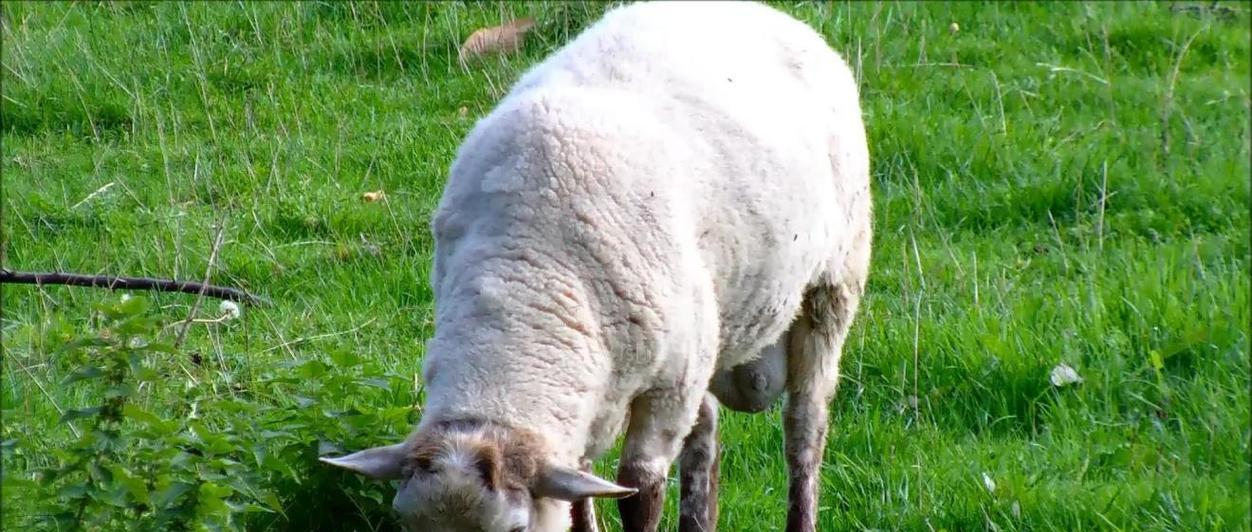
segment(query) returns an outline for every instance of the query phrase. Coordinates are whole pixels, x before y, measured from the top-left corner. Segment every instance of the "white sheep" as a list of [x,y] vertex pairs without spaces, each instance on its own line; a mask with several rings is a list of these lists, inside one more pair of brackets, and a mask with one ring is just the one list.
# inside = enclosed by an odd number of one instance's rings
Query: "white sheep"
[[[656,2],[618,7],[522,77],[493,111],[476,125],[459,150],[432,226],[436,244],[432,282],[436,300],[436,333],[427,346],[423,370],[427,394],[422,420],[405,442],[322,460],[375,478],[402,480],[393,504],[405,524],[415,530],[529,532],[561,530],[570,526],[573,501],[576,527],[586,529],[591,497],[615,497],[627,531],[655,531],[660,516],[665,478],[689,434],[709,445],[717,408],[708,391],[734,408],[757,411],[772,402],[783,379],[788,396],[783,418],[790,479],[787,531],[814,531],[819,471],[842,347],[866,282],[872,240],[868,153],[856,82],[847,64],[809,26],[762,4],[734,2]],[[616,484],[589,474],[588,464],[608,450],[624,430],[625,438]],[[684,527],[713,527],[717,511],[684,503]],[[734,372],[754,367],[763,371],[762,390]],[[715,470],[683,478],[714,490]],[[709,466],[708,446],[692,462],[697,469]]]

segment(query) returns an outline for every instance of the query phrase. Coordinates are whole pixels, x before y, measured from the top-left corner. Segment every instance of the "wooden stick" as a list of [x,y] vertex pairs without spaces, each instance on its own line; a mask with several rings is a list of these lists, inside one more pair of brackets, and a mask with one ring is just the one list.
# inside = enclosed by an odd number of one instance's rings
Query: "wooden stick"
[[269,300],[235,288],[216,286],[198,282],[140,277],[126,277],[102,275],[87,275],[57,272],[43,273],[19,272],[0,268],[0,283],[47,285],[61,285],[95,287],[114,289],[149,290],[195,294],[203,293],[207,297],[230,300],[254,305],[269,304]]
[[187,333],[204,298],[206,289],[222,243],[222,238],[224,233],[225,225],[221,220],[215,224],[215,233],[201,289],[197,294],[197,297],[192,306],[188,316],[174,343],[174,348],[177,349],[183,344]]

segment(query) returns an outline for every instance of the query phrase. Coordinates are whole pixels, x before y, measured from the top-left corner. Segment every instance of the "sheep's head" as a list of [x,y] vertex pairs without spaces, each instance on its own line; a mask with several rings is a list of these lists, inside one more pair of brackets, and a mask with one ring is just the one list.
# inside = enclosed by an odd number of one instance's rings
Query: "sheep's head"
[[536,532],[564,530],[569,527],[568,502],[591,497],[621,498],[636,492],[570,467],[549,463],[540,439],[532,433],[476,421],[435,423],[422,428],[403,443],[369,449],[338,458],[321,458],[323,462],[381,480],[400,480],[400,485],[392,504],[404,526],[412,531],[487,532]]

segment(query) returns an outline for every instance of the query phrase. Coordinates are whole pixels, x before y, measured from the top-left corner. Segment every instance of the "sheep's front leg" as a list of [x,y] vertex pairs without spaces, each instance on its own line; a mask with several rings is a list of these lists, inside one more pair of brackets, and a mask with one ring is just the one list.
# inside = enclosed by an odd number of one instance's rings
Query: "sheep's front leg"
[[[598,532],[598,526],[595,515],[594,503],[593,499],[588,498],[572,502],[571,508],[571,518],[572,523],[571,532]],[[588,460],[583,460],[580,466],[583,471],[588,472],[592,472],[592,463]]]
[[679,532],[713,532],[716,528],[718,509],[718,478],[720,461],[717,424],[717,403],[713,396],[707,394],[701,405],[695,425],[685,440],[679,460],[680,477]]
[[632,404],[617,481],[621,485],[638,489],[638,494],[618,500],[618,506],[625,532],[655,532],[659,524],[663,508],[666,477],[671,465],[680,452],[685,437],[691,429],[704,396],[703,390],[689,392],[670,389],[651,391],[637,397]]

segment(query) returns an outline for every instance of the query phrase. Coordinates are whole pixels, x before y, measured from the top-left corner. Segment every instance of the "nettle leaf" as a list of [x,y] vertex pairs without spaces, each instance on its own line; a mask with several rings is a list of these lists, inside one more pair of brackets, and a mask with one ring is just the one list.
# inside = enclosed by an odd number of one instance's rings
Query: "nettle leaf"
[[242,469],[242,464],[229,458],[223,457],[217,457],[208,461],[207,464],[209,467],[218,469],[223,471],[232,472],[238,471]]
[[103,393],[103,397],[106,399],[111,399],[121,397],[128,397],[134,393],[134,388],[132,384],[128,383],[122,383],[108,387]]
[[108,340],[96,337],[82,337],[80,338],[75,338],[61,345],[59,350],[59,354],[63,354],[71,352],[83,351],[89,348],[100,348],[112,345]]
[[333,442],[319,438],[318,443],[318,450],[317,452],[318,456],[325,456],[331,454],[336,454],[344,452],[341,447]]
[[392,407],[379,409],[376,414],[379,419],[389,422],[396,423],[407,422],[409,414],[414,410],[409,406],[399,406],[397,407]]
[[256,490],[245,477],[243,474],[238,474],[233,476],[228,477],[224,482],[228,485],[237,493],[251,496]]
[[282,448],[275,453],[278,456],[273,456],[267,455],[266,460],[261,466],[265,471],[279,474],[288,478],[299,484],[301,483],[301,476],[296,470],[294,465],[301,462],[305,446],[298,443],[293,443]]
[[62,381],[62,385],[68,385],[78,381],[87,380],[98,378],[104,375],[103,369],[95,366],[86,366],[74,371]]
[[126,317],[126,314],[121,311],[116,303],[104,303],[95,305],[95,310],[104,316],[108,320],[111,322],[115,322]]
[[229,453],[235,450],[227,437],[209,430],[199,423],[193,423],[190,428],[194,437],[201,445],[201,449],[207,453],[216,454],[222,454]]
[[197,500],[197,515],[202,516],[227,516],[231,513],[231,509],[225,504],[225,498],[233,494],[233,489],[228,486],[212,482],[205,482],[200,485]]
[[204,481],[212,483],[221,481],[225,480],[229,478],[228,476],[222,473],[210,471],[201,471],[199,478]]
[[265,444],[257,443],[252,446],[251,450],[253,463],[257,467],[263,467],[267,465],[266,462],[269,456],[268,450]]
[[384,504],[384,498],[382,494],[379,490],[366,490],[368,491],[361,492],[360,495],[374,502],[379,505]]
[[87,408],[66,410],[58,422],[65,423],[78,419],[93,417],[99,414],[102,409],[99,407],[91,407]]
[[113,477],[110,470],[106,469],[96,462],[89,462],[87,466],[90,474],[93,479],[98,482],[104,484],[112,483]]
[[353,407],[342,410],[332,411],[325,412],[324,416],[331,418],[349,418],[348,422],[353,424],[355,426],[359,427],[363,421],[354,418],[364,417],[361,411]]
[[111,307],[122,316],[137,316],[146,313],[150,306],[150,302],[148,298],[141,296],[133,296],[120,301]]
[[119,448],[122,441],[120,433],[112,431],[95,429],[90,432],[93,442],[94,448],[98,450],[111,450]]
[[174,482],[152,493],[149,499],[151,505],[156,508],[168,508],[194,488],[192,484],[181,482]]
[[353,351],[337,349],[328,353],[334,365],[343,368],[359,366],[363,361],[363,359]]
[[155,369],[144,366],[134,368],[131,368],[131,373],[134,373],[135,381],[142,382],[159,382],[163,375]]
[[121,465],[114,464],[108,467],[113,476],[114,482],[120,487],[125,490],[132,500],[139,503],[148,503],[149,490],[145,482],[140,478]]
[[142,296],[126,297],[120,301],[104,302],[94,305],[94,308],[108,319],[114,321],[120,321],[145,314],[150,306],[148,299]]
[[283,507],[278,497],[273,492],[264,492],[259,495],[258,500],[266,506],[271,512],[284,514]]
[[171,433],[177,424],[165,421],[154,414],[133,403],[128,403],[123,406],[122,412],[124,416],[148,428],[160,433]]
[[127,507],[127,492],[124,487],[117,485],[106,485],[106,486],[93,492],[92,499],[105,504],[119,508],[123,508]]
[[54,528],[58,530],[81,528],[78,526],[78,517],[76,512],[67,510],[49,515],[46,519],[55,524]]
[[0,485],[6,493],[11,494],[20,492],[20,490],[36,490],[39,486],[39,482],[30,478],[15,474],[5,474],[0,481]]
[[133,379],[138,382],[155,382],[159,381],[161,377],[160,373],[153,368],[144,364],[141,356],[137,353],[133,353],[130,358],[129,362],[130,370]]
[[[134,317],[120,322],[116,326],[116,330],[117,334],[128,339],[131,337],[142,337],[154,329],[157,324],[157,320],[152,317]],[[143,342],[143,346],[146,347],[146,342]]]
[[[49,486],[62,476],[62,470],[58,467],[46,467],[42,468],[36,468],[31,471],[34,481],[42,486],[47,487]],[[11,475],[5,475],[6,479]]]
[[305,383],[304,380],[293,375],[287,374],[281,375],[265,375],[258,380],[259,383],[269,385],[275,385],[284,384],[288,385]]
[[58,497],[64,500],[73,501],[87,497],[88,489],[87,484],[81,484],[75,483],[63,486],[58,492]]
[[274,440],[281,439],[286,440],[295,438],[295,435],[289,431],[285,430],[264,430],[259,433],[260,437],[265,440]]
[[173,345],[165,342],[160,342],[154,341],[147,344],[144,348],[145,351],[169,354],[176,354],[178,351]]
[[358,382],[363,385],[374,387],[384,390],[391,390],[391,383],[388,378],[376,377],[359,380]]
[[179,451],[174,457],[170,459],[169,464],[172,468],[182,470],[191,470],[195,461],[195,456],[185,451]]
[[296,371],[297,375],[305,379],[316,379],[321,377],[327,373],[330,369],[329,365],[319,360],[313,359],[307,361],[299,366]]

